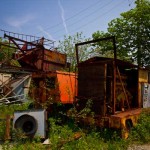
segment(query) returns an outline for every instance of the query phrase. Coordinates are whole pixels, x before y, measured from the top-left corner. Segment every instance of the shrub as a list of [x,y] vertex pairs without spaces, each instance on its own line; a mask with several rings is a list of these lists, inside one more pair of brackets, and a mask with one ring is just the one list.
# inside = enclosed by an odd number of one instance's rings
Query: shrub
[[6,115],[13,115],[14,111],[25,110],[27,110],[30,104],[30,102],[27,102],[22,104],[18,104],[4,105],[0,105],[0,117],[6,117]]
[[131,140],[138,141],[144,143],[146,143],[150,141],[150,108],[146,108],[148,109],[143,109],[143,110],[138,121],[138,124],[132,129],[131,134],[130,136]]
[[88,150],[86,149],[91,150],[98,150],[96,149],[102,150],[106,149],[107,145],[108,144],[104,143],[103,139],[101,139],[98,132],[92,132],[88,134],[86,134],[79,139],[79,140],[71,142],[72,143],[68,143],[63,147],[67,150],[69,150],[69,148],[73,150],[73,149],[77,149]]
[[50,125],[49,132],[49,136],[52,150],[53,149],[57,149],[67,142],[71,140],[73,136],[73,131],[71,128],[70,129],[68,125],[60,125],[62,124],[58,125],[60,124],[58,123],[62,121],[60,120],[57,119],[57,120],[53,118],[50,118],[49,121]]
[[17,104],[9,105],[0,105],[0,139],[4,139],[6,125],[6,121],[5,120],[7,115],[13,115],[14,111],[21,110],[26,110],[28,107],[30,103],[28,102],[26,103],[25,103],[21,105]]
[[0,120],[0,140],[3,140],[4,139],[5,131],[5,122],[2,118],[2,120]]

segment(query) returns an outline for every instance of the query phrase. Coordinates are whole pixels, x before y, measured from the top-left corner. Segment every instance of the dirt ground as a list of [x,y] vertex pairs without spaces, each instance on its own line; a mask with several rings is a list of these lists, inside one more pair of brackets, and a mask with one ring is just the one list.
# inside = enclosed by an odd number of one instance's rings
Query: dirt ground
[[150,144],[146,144],[142,145],[137,145],[129,146],[128,150],[150,150]]
[[[129,146],[128,150],[150,150],[150,144],[146,144],[142,145],[137,145]],[[2,150],[2,144],[1,146],[2,142],[0,140],[0,150]]]

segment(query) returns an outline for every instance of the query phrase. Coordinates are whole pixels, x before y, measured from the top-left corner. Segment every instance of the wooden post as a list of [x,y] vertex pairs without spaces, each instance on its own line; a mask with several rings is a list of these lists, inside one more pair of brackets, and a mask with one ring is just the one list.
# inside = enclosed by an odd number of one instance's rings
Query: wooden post
[[[130,110],[130,107],[127,95],[122,81],[120,73],[118,68],[117,66],[117,70],[118,74],[121,84],[124,95],[127,102],[128,107]],[[123,107],[124,107],[124,106],[123,105]]]
[[117,62],[113,61],[113,114],[115,114],[116,108],[116,63]]
[[11,116],[9,115],[7,115],[6,118],[6,124],[5,135],[4,140],[10,140],[11,139],[10,134],[10,129],[11,125],[10,124],[11,120]]

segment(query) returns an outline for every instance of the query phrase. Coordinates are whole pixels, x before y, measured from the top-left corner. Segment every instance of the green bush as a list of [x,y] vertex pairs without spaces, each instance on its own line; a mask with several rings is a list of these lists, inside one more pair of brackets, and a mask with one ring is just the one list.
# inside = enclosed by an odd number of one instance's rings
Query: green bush
[[46,146],[39,142],[40,143],[35,143],[34,141],[30,142],[32,141],[26,141],[25,143],[21,143],[17,144],[19,143],[14,143],[6,142],[2,145],[2,149],[5,150],[44,150],[48,149],[48,146]]
[[73,149],[82,150],[80,149],[85,150],[102,150],[107,149],[107,144],[103,141],[104,140],[100,138],[99,133],[93,132],[92,133],[83,135],[81,138],[75,141],[73,141],[69,143],[65,144],[63,148],[66,150],[75,150]]
[[[71,127],[67,125],[59,125],[58,120],[51,118],[50,119],[50,130],[49,134],[50,142],[50,146],[52,150],[62,149],[65,150],[75,150],[73,149],[81,150],[79,149],[86,150],[109,150],[115,150],[113,149],[122,150],[126,150],[129,144],[129,140],[125,140],[120,138],[118,135],[117,131],[111,131],[110,129],[106,129],[99,131],[96,130],[96,129],[88,131],[86,131],[86,128],[78,128],[78,131],[75,123],[74,125],[75,127],[73,128],[73,125],[71,125]],[[76,132],[75,131],[79,132],[81,134],[80,138],[76,139],[73,138]],[[76,130],[73,130],[75,129],[76,127]]]
[[148,109],[143,109],[143,110],[138,121],[137,125],[132,129],[130,137],[131,139],[132,140],[144,143],[146,143],[150,141],[150,108],[146,108]]
[[25,103],[21,105],[16,104],[10,105],[0,105],[0,139],[4,140],[2,139],[4,139],[6,124],[6,121],[5,120],[7,115],[13,115],[14,111],[21,110],[26,110],[28,107],[30,103],[28,102],[26,103]]
[[49,137],[51,145],[51,148],[55,150],[56,149],[62,146],[63,146],[63,144],[70,140],[73,136],[73,130],[71,128],[70,129],[68,125],[61,125],[61,120],[57,119],[57,120],[53,118],[50,118],[49,121],[50,125],[49,132]]
[[[56,150],[62,150],[60,149],[67,150],[120,150],[127,150],[129,145],[134,143],[138,141],[139,142],[146,143],[150,141],[150,109],[143,109],[143,110],[142,114],[141,114],[137,125],[132,129],[130,137],[127,139],[121,139],[119,135],[121,131],[115,131],[111,129],[102,129],[90,128],[86,128],[83,126],[78,126],[74,120],[75,119],[68,119],[68,120],[64,122],[64,118],[58,115],[52,116],[49,119],[49,133],[48,137],[50,141],[50,145],[43,145],[39,137],[35,137],[34,139],[24,138],[22,133],[18,131],[13,131],[13,135],[15,140],[13,140],[13,143],[6,142],[2,145],[3,150],[27,150],[25,149],[34,150],[38,149],[43,150],[47,149]],[[8,107],[11,112],[10,114],[12,114],[14,110],[23,110],[27,108],[27,106],[17,106],[19,107],[13,106],[5,107],[2,108],[6,115]],[[0,135],[3,136],[4,134],[5,123],[4,122],[0,122]],[[75,138],[76,133],[79,133],[79,137]]]
[[27,110],[31,102],[27,102],[22,104],[18,104],[4,105],[0,105],[0,115],[1,119],[2,117],[6,117],[6,115],[13,115],[14,111],[25,110]]
[[5,120],[1,119],[0,122],[0,140],[3,140],[4,139],[5,131],[5,123],[6,125]]
[[107,144],[107,150],[127,150],[129,145],[129,141],[127,140],[121,139],[117,141],[108,141]]

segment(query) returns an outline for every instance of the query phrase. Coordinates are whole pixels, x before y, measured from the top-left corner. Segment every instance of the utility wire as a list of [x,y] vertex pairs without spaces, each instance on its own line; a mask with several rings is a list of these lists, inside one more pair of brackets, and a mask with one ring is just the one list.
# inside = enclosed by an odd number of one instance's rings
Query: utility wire
[[132,1],[128,0],[130,8],[134,0],[130,0]]
[[[113,2],[114,1],[111,1],[109,2],[105,5],[100,7],[91,13],[85,16],[84,16],[75,22],[74,22],[71,24],[66,27],[68,27],[72,26],[80,22],[81,21],[85,20],[85,18],[87,18],[92,15],[99,11],[99,10],[104,8]],[[58,33],[59,32],[65,29],[60,29],[54,32],[51,33],[53,34]]]
[[[98,18],[105,15],[106,14],[110,12],[115,8],[119,6],[119,5],[124,3],[126,1],[122,0],[122,1],[113,7],[108,11],[93,19],[85,24],[84,24],[81,26],[71,31],[72,34],[73,32],[78,30],[96,21],[97,21]],[[62,37],[64,36],[60,36],[58,38]]]
[[[66,22],[70,20],[84,12],[90,8],[94,7],[96,5],[102,1],[100,0],[97,1],[97,2],[84,9],[83,9],[74,15],[64,20]],[[62,25],[62,21],[60,22],[59,23],[54,25],[50,27],[45,28],[44,30],[52,29],[60,25]],[[35,34],[38,34],[42,32],[42,31],[38,32]]]
[[[87,9],[92,7],[93,6],[94,6],[100,2],[101,1],[97,1],[97,2],[92,5],[91,5],[88,7],[80,11],[73,16],[69,18],[68,18],[64,21],[67,21],[78,15],[83,12],[87,10]],[[97,16],[96,18],[95,18],[83,25],[71,31],[72,34],[73,32],[82,28],[96,21],[97,19]],[[109,2],[103,6],[97,9],[93,12],[88,15],[84,16],[84,18],[89,16],[95,13],[100,9],[104,8],[105,7],[111,3],[113,2],[113,0]],[[99,16],[98,17],[100,17],[108,13],[112,10],[119,5],[124,2],[126,1],[123,0],[123,2],[122,1],[118,4],[116,5],[108,11],[104,13]],[[3,33],[7,32],[20,35],[27,36],[31,36],[33,35],[29,35],[17,33],[12,32],[1,29],[0,30],[1,31],[5,32]],[[76,22],[68,26],[71,26],[79,22],[80,21],[82,20],[80,19],[79,21],[78,19],[78,22]],[[60,31],[60,30],[57,31],[53,33],[56,33]],[[33,36],[33,37],[40,38],[40,37]],[[53,26],[51,27],[53,27],[57,26],[55,25]],[[58,38],[62,37],[64,36],[60,36]],[[46,29],[52,28],[50,27]],[[46,30],[45,28],[44,30]],[[83,17],[82,19],[83,20]]]

